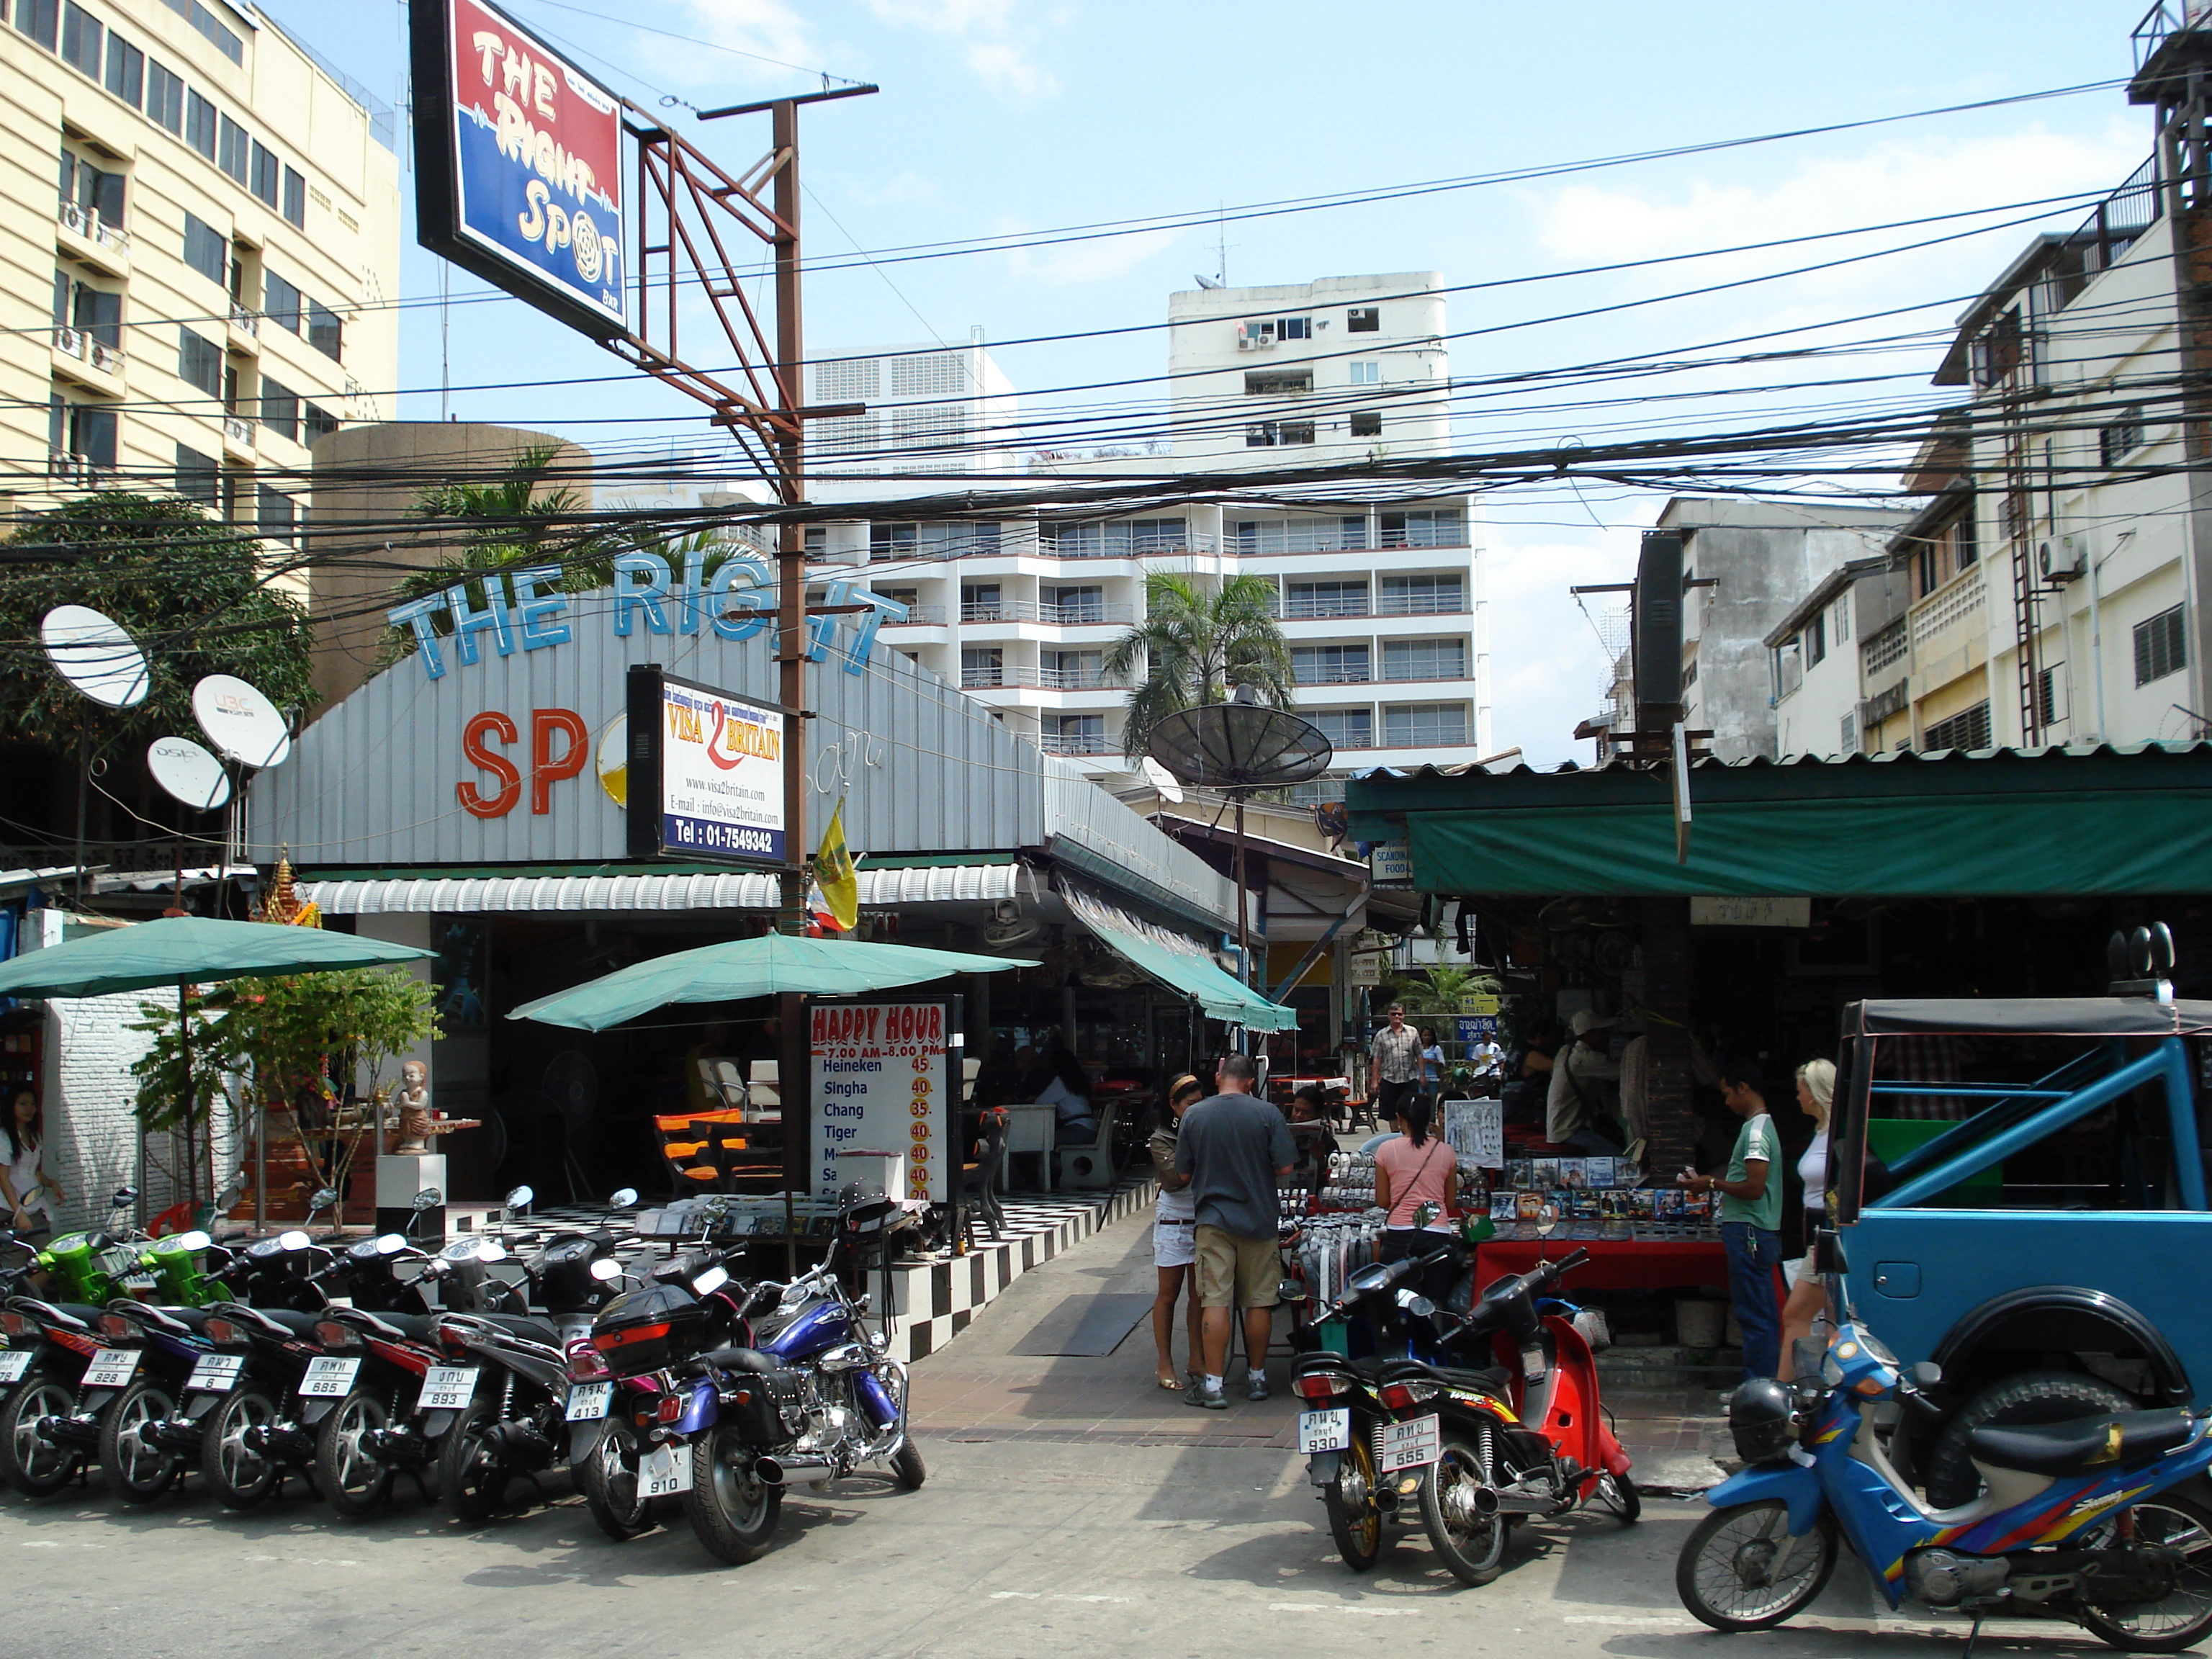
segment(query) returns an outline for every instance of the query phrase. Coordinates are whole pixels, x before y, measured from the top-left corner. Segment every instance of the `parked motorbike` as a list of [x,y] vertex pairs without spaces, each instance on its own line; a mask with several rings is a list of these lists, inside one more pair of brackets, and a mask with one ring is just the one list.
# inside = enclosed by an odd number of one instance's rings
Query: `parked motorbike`
[[52,1239],[38,1255],[37,1270],[46,1276],[45,1294],[57,1304],[101,1308],[116,1296],[154,1288],[151,1276],[138,1261],[139,1248],[146,1239],[126,1218],[137,1198],[137,1189],[125,1185],[111,1195],[108,1218],[102,1227],[74,1232]]
[[0,1410],[0,1473],[25,1496],[50,1497],[94,1460],[120,1495],[133,1501],[149,1501],[173,1483],[183,1468],[181,1458],[148,1432],[153,1425],[174,1417],[176,1396],[203,1348],[188,1324],[158,1310],[120,1297],[105,1312],[81,1305],[69,1308],[18,1295],[0,1316],[12,1343],[31,1354],[27,1374]]
[[209,1486],[227,1509],[249,1509],[278,1491],[288,1474],[307,1479],[316,1456],[316,1437],[305,1420],[301,1386],[311,1363],[325,1352],[315,1329],[322,1316],[286,1309],[259,1309],[229,1302],[210,1309],[200,1334],[209,1348],[185,1383],[187,1414],[200,1429],[199,1468]]
[[1929,1606],[1962,1610],[1976,1620],[2006,1614],[2069,1620],[2120,1650],[2175,1653],[2212,1636],[2212,1509],[2176,1488],[2212,1466],[2212,1418],[2182,1409],[2107,1412],[2049,1424],[1972,1429],[1967,1449],[1985,1487],[1972,1501],[1948,1510],[1931,1510],[1895,1471],[1866,1413],[1886,1402],[1933,1416],[1939,1410],[1922,1392],[1941,1382],[1940,1368],[1925,1361],[1908,1372],[1850,1307],[1838,1246],[1829,1233],[1820,1243],[1832,1306],[1842,1310],[1817,1376],[1790,1385],[1759,1378],[1741,1385],[1729,1402],[1730,1431],[1747,1468],[1705,1493],[1713,1511],[1692,1532],[1679,1557],[1675,1584],[1686,1609],[1723,1632],[1773,1627],[1813,1603],[1833,1571],[1839,1537],[1864,1564],[1891,1607],[1910,1596]]
[[389,1496],[396,1474],[405,1472],[426,1502],[434,1498],[429,1481],[441,1448],[432,1423],[416,1419],[425,1376],[447,1359],[434,1336],[435,1316],[331,1307],[313,1325],[320,1352],[309,1360],[296,1391],[302,1401],[301,1424],[314,1429],[316,1486],[342,1520],[363,1519]]

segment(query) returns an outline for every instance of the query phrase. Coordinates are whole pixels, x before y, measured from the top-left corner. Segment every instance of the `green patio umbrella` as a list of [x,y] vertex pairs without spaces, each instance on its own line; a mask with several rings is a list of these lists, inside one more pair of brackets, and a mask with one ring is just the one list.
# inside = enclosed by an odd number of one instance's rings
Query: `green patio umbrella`
[[0,963],[0,995],[27,998],[88,997],[157,987],[181,987],[255,975],[344,969],[398,963],[437,954],[428,950],[308,927],[179,915],[109,930]]
[[784,993],[840,995],[907,986],[957,974],[994,972],[1036,965],[1034,961],[884,944],[832,941],[774,933],[661,956],[517,1007],[507,1016],[596,1031],[669,1004],[720,1002]]

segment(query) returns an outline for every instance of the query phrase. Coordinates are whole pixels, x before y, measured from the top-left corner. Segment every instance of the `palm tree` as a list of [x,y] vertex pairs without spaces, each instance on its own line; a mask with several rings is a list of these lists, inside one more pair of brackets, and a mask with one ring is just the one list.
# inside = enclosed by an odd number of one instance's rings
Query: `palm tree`
[[1238,685],[1250,685],[1261,702],[1286,710],[1293,704],[1290,650],[1275,615],[1276,590],[1272,583],[1255,575],[1238,575],[1212,589],[1187,575],[1156,571],[1146,575],[1146,617],[1114,643],[1103,664],[1109,676],[1128,676],[1143,665],[1144,678],[1130,692],[1124,738],[1125,756],[1133,762],[1143,756],[1154,727],[1171,714],[1198,705],[1224,702]]

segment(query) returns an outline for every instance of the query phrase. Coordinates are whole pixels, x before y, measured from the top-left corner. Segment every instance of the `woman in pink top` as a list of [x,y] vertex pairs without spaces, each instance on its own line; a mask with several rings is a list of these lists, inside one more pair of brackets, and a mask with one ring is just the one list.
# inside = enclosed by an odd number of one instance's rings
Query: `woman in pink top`
[[1425,1096],[1409,1096],[1399,1111],[1404,1134],[1379,1145],[1375,1152],[1376,1203],[1388,1210],[1382,1247],[1382,1261],[1394,1261],[1420,1251],[1422,1230],[1416,1213],[1422,1204],[1436,1205],[1435,1222],[1448,1222],[1456,1212],[1456,1157],[1451,1147],[1430,1132],[1431,1106]]

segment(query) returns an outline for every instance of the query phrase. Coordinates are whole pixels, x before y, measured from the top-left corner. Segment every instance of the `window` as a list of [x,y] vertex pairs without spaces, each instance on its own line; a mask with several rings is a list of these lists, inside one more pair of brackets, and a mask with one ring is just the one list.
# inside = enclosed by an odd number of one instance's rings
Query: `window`
[[282,212],[284,218],[296,227],[304,228],[306,214],[306,182],[302,174],[295,169],[288,167],[283,169]]
[[971,648],[962,650],[961,683],[963,687],[996,687],[1004,684],[1003,651],[999,647]]
[[217,505],[219,466],[216,461],[180,444],[176,447],[177,494],[189,500],[211,508]]
[[249,187],[252,194],[272,209],[280,204],[283,167],[276,154],[257,141],[252,141],[250,152]]
[[1291,651],[1293,681],[1299,684],[1367,683],[1372,679],[1370,649],[1366,644],[1293,646]]
[[304,305],[301,291],[289,281],[273,273],[265,272],[264,278],[264,313],[270,319],[296,333],[301,329]]
[[1365,581],[1330,580],[1287,583],[1283,613],[1286,618],[1362,616],[1369,614],[1368,589]]
[[334,360],[342,358],[342,321],[336,313],[317,301],[310,300],[307,303],[308,314],[307,337],[310,344]]
[[105,82],[107,90],[134,107],[141,106],[143,101],[145,61],[143,53],[117,34],[110,33],[107,46]]
[[125,179],[124,174],[103,171],[64,149],[59,158],[58,187],[62,202],[73,204],[111,226],[121,227],[125,216]]
[[1850,615],[1851,596],[1847,591],[1844,596],[1837,600],[1832,609],[1831,635],[1838,647],[1850,641]]
[[319,439],[337,430],[339,424],[338,418],[316,404],[308,401],[302,403],[301,422],[301,442],[311,446]]
[[1247,427],[1247,447],[1282,447],[1313,444],[1316,440],[1314,422],[1259,422]]
[[1352,362],[1348,364],[1350,383],[1353,385],[1379,385],[1382,380],[1382,364],[1378,362]]
[[1314,381],[1310,368],[1294,370],[1249,371],[1244,374],[1244,393],[1248,396],[1270,396],[1303,394],[1312,392]]
[[186,328],[180,328],[180,353],[179,374],[183,380],[212,398],[222,394],[224,355],[222,347]]
[[1827,653],[1826,617],[1824,611],[1814,616],[1804,630],[1805,665],[1808,668],[1823,661]]
[[1949,535],[1956,569],[1962,571],[1974,564],[1978,557],[1977,518],[1972,507],[1950,527]]
[[58,272],[56,281],[56,323],[84,333],[110,350],[120,350],[120,316],[122,295],[102,291],[82,281],[72,281]]
[[1858,747],[1857,727],[1855,715],[1848,714],[1840,718],[1838,754],[1850,754],[1856,752]]
[[1989,749],[1993,745],[1990,707],[1986,700],[1947,719],[1931,723],[1926,728],[1924,744],[1926,750]]
[[247,184],[251,173],[251,141],[245,129],[225,114],[220,117],[217,163],[221,170],[241,185]]
[[1103,652],[1097,650],[1046,652],[1042,653],[1044,684],[1064,690],[1091,690],[1103,686]]
[[2100,464],[2108,470],[2118,466],[2126,457],[2143,443],[2145,436],[2142,406],[2136,404],[2122,410],[2114,420],[2100,428],[2099,435]]
[[2063,664],[2055,664],[2039,671],[2036,699],[2039,722],[2046,726],[2056,724],[2064,719],[2060,672]]
[[1384,741],[1387,747],[1419,747],[1461,745],[1468,742],[1466,706],[1456,702],[1386,706],[1384,712]]
[[1463,577],[1455,574],[1382,577],[1379,615],[1457,614],[1466,610]]
[[256,526],[258,533],[263,538],[288,541],[291,539],[296,520],[296,507],[292,497],[281,490],[263,484],[256,489]]
[[58,40],[59,0],[15,0],[15,21],[19,31],[49,51],[56,51]]
[[1348,332],[1370,332],[1379,331],[1379,307],[1350,307],[1346,314],[1346,329]]
[[1001,584],[963,584],[962,590],[963,620],[968,622],[989,622],[1004,620]]
[[235,64],[243,65],[243,46],[240,37],[228,27],[199,0],[164,0],[169,9],[187,21]]
[[1143,556],[1149,554],[1182,551],[1188,545],[1188,520],[1181,517],[1116,520],[1048,523],[1040,529],[1041,551],[1065,558]]
[[2182,670],[2186,665],[2184,606],[2176,606],[2136,625],[2133,630],[2135,682],[2138,687]]
[[300,400],[297,394],[264,373],[260,376],[260,422],[288,439],[297,441],[298,434]]
[[1422,640],[1386,641],[1383,646],[1383,677],[1386,681],[1462,679],[1467,677],[1467,642],[1461,638]]
[[64,61],[95,80],[101,75],[105,30],[100,22],[76,3],[67,3],[64,9],[59,51]]
[[[112,410],[81,404],[73,404],[57,397],[50,401],[49,447],[56,457],[73,458],[94,473],[112,471],[116,465],[118,417]],[[69,474],[82,482],[90,482],[72,469]]]
[[1382,429],[1382,417],[1378,410],[1352,411],[1349,417],[1349,433],[1352,437],[1379,436]]
[[1304,717],[1318,728],[1336,750],[1369,749],[1373,747],[1372,713],[1368,708],[1306,711]]
[[1263,520],[1234,520],[1228,525],[1234,551],[1243,556],[1365,549],[1367,527],[1364,515]]
[[1099,714],[1046,715],[1041,723],[1041,747],[1048,753],[1092,755],[1106,753],[1105,716]]
[[219,285],[224,283],[228,255],[228,238],[187,210],[185,216],[184,260],[191,269]]
[[185,87],[181,78],[157,62],[149,61],[146,67],[146,90],[145,112],[150,118],[173,134],[183,135],[185,122]]
[[189,145],[211,162],[217,156],[218,113],[214,105],[197,92],[187,89],[185,96],[185,118],[183,136]]
[[1467,545],[1468,538],[1463,514],[1459,509],[1384,511],[1378,515],[1379,544],[1383,547],[1424,547]]
[[1047,618],[1064,624],[1102,623],[1104,619],[1103,586],[1047,586],[1041,588],[1041,604],[1054,615]]

